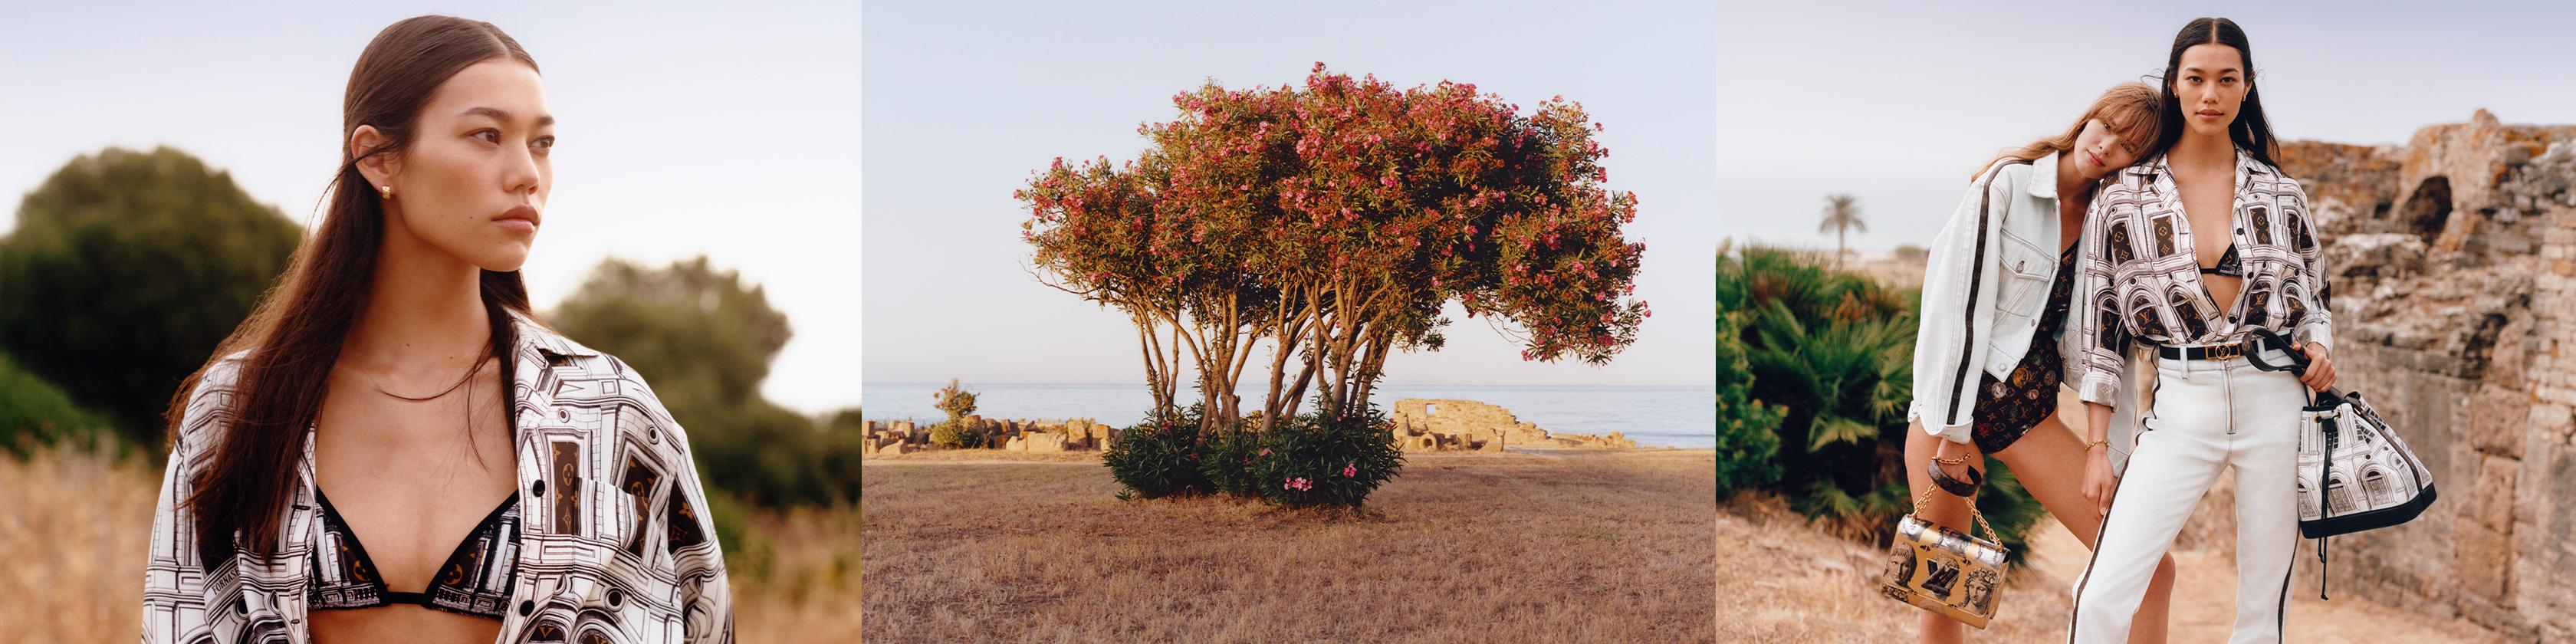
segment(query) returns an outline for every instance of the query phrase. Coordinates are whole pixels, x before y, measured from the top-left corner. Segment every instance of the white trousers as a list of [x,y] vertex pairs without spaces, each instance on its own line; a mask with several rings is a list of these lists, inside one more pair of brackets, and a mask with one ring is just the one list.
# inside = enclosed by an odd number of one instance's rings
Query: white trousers
[[[2075,609],[2068,629],[2072,643],[2125,643],[2134,615],[2159,561],[2223,469],[2235,471],[2238,582],[2232,644],[2281,641],[2289,577],[2298,542],[2295,466],[2300,409],[2308,401],[2307,391],[2290,372],[2262,372],[2243,359],[2188,361],[2158,359],[2154,398],[2101,529],[2093,559],[2075,585]],[[2282,364],[2275,349],[2266,361]]]

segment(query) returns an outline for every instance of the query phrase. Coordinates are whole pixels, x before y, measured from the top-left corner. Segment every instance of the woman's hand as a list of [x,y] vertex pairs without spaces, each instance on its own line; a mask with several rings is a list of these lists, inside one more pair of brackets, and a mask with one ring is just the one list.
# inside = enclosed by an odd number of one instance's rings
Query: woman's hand
[[2299,347],[2310,362],[2300,377],[2302,383],[2317,392],[2322,392],[2334,385],[2336,374],[2332,362],[2328,355],[2329,349],[2323,344],[2312,342]]
[[2096,503],[2098,514],[2107,518],[2107,510],[2117,486],[2117,479],[2113,474],[2109,461],[2107,444],[2096,444],[2088,445],[2086,453],[2086,463],[2082,490],[2086,498]]

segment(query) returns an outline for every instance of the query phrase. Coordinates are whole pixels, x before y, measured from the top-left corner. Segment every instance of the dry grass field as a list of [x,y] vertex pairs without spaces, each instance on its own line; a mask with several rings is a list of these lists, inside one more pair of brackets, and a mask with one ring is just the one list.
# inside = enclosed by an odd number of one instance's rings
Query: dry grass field
[[1410,454],[1402,474],[1372,495],[1365,515],[1290,510],[1222,498],[1117,501],[1118,486],[1094,454],[933,453],[869,459],[863,466],[865,636],[869,642],[1326,641],[1409,642],[1715,642],[1714,596],[1717,554],[1708,534],[1714,511],[1713,452],[1704,449],[1475,454]]
[[[55,450],[22,462],[0,456],[0,562],[0,598],[0,642],[135,642],[140,619],[142,566],[160,470],[84,452]],[[803,510],[782,514],[755,510],[746,522],[754,537],[727,544],[739,642],[853,642],[858,640],[858,514],[845,507],[837,510]]]

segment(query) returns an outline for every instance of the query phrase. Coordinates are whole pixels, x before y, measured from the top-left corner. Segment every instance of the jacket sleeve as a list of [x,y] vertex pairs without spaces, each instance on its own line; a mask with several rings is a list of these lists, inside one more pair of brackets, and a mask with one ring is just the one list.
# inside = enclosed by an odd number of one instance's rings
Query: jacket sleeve
[[192,391],[178,427],[173,433],[171,449],[159,488],[150,537],[144,578],[141,641],[148,643],[174,643],[188,641],[211,628],[209,611],[218,604],[208,594],[208,582],[199,548],[194,514],[185,503],[194,492],[192,477],[210,445],[222,433],[218,427],[239,365],[228,359],[208,368]]
[[1972,349],[1982,331],[1991,328],[1993,301],[2001,281],[1992,266],[2000,241],[2002,225],[2010,199],[1996,197],[2013,192],[2007,173],[2018,165],[2000,165],[1968,190],[1930,249],[1918,313],[1918,328],[1909,419],[1927,432],[1956,443],[1969,443],[1974,420],[1974,379],[1985,370],[1984,358],[1989,352]]
[[675,421],[636,371],[619,360],[618,367],[628,388],[643,398],[651,422],[657,425],[687,466],[674,468],[676,476],[663,513],[667,543],[673,556],[686,643],[732,643],[734,626],[728,578],[722,550],[696,465],[696,454],[683,428]]
[[[2081,237],[2082,250],[2077,264],[2078,274],[2068,314],[2072,319],[2066,330],[2079,340],[2078,350],[2070,355],[2075,363],[2070,371],[2083,402],[2117,406],[2123,365],[2131,340],[2111,279],[2115,269],[2108,244],[2109,198],[2098,193],[2088,209]],[[2115,183],[2100,188],[2105,193],[2123,188]]]

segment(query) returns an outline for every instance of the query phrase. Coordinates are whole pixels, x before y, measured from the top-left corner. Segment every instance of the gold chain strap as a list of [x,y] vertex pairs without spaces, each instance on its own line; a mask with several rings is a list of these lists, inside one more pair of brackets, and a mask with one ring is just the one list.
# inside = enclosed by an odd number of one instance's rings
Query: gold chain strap
[[[2001,547],[2002,541],[1981,512],[1977,509],[1974,497],[1968,497],[1964,499],[1976,524],[1984,533],[1987,540]],[[1914,514],[1920,517],[1934,490],[1926,489],[1916,499],[1914,510]],[[1925,523],[1931,522],[1926,518]]]

